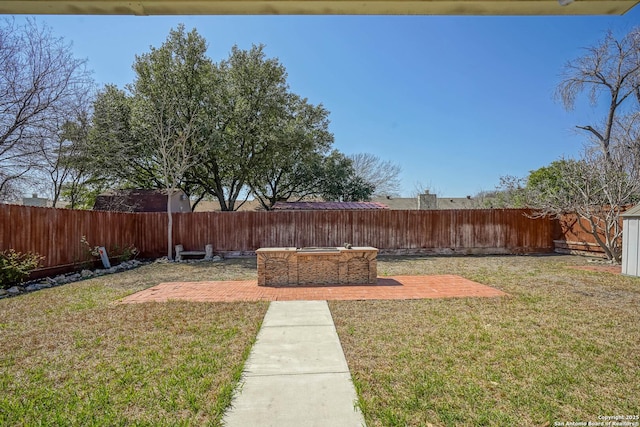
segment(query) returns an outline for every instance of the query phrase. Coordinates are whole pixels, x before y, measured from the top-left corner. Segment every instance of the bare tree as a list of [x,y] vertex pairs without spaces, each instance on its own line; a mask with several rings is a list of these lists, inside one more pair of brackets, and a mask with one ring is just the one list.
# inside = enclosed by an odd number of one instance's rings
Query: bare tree
[[159,48],[151,48],[150,52],[137,57],[134,66],[138,78],[133,85],[132,118],[133,127],[151,149],[160,180],[167,192],[167,217],[168,259],[172,259],[173,244],[172,239],[172,197],[183,183],[187,171],[202,161],[204,149],[201,139],[206,120],[205,109],[199,91],[211,76],[212,64],[205,55],[206,43],[195,30],[187,34],[182,25],[176,30],[172,30],[164,44]]
[[52,141],[64,118],[76,104],[79,95],[90,90],[92,82],[84,61],[73,57],[70,46],[63,39],[54,37],[48,27],[38,25],[35,20],[29,19],[19,26],[14,20],[5,19],[0,25],[0,198],[10,188],[16,188],[33,170],[38,164],[44,141]]
[[621,232],[620,215],[628,204],[636,202],[640,193],[638,111],[640,100],[640,27],[636,27],[618,41],[610,30],[602,42],[595,46],[587,48],[585,55],[566,63],[563,72],[563,79],[557,88],[556,95],[567,109],[572,109],[579,94],[586,91],[591,104],[595,106],[603,99],[608,111],[600,123],[581,125],[576,128],[587,131],[591,146],[587,146],[579,159],[554,162],[556,170],[549,176],[545,177],[552,169],[538,175],[534,186],[529,179],[527,187],[527,195],[533,206],[539,209],[540,214],[558,215],[569,212],[574,213],[585,221],[580,223],[584,230],[592,234],[609,259],[618,263],[621,258]]
[[607,113],[602,124],[590,124],[577,126],[577,128],[587,131],[599,146],[607,161],[611,160],[610,147],[611,139],[617,119],[625,103],[640,102],[640,27],[635,27],[620,40],[616,39],[610,30],[602,42],[596,46],[586,48],[585,55],[568,62],[565,66],[563,72],[563,79],[557,88],[556,95],[568,110],[573,109],[577,96],[586,90],[592,105],[596,105],[601,97],[605,97],[605,102],[608,107]]
[[436,189],[431,182],[426,184],[419,180],[414,182],[412,191],[411,196],[416,198],[423,194],[435,194],[439,197],[442,197],[442,192]]
[[623,146],[627,151],[630,157],[625,164],[632,166],[637,170],[640,169],[640,111],[623,116],[616,119],[616,124],[611,139],[613,144]]
[[597,148],[586,148],[579,160],[565,160],[555,163],[561,178],[560,186],[555,179],[541,179],[533,186],[527,187],[527,197],[530,205],[538,210],[537,216],[560,216],[566,213],[576,213],[583,221],[578,222],[584,231],[590,233],[604,252],[608,259],[614,262],[620,262],[622,254],[621,238],[622,234],[620,216],[628,205],[637,201],[640,193],[640,175],[637,146],[622,144],[615,144],[610,147],[608,157]]
[[578,159],[560,159],[547,166],[531,172],[525,181],[508,177],[500,179],[502,192],[515,194],[524,205],[535,209],[534,217],[560,217],[568,213],[576,214],[580,220],[578,224],[586,232],[592,235],[609,260],[613,262],[620,262],[622,255],[622,232],[620,216],[629,205],[640,202],[640,113],[617,117],[612,130],[607,156],[597,144],[585,147]]
[[390,161],[384,161],[377,156],[369,153],[359,153],[348,156],[352,162],[352,166],[355,172],[355,176],[367,183],[372,185],[375,189],[373,195],[376,196],[398,196],[400,191],[400,181],[399,177],[401,170],[400,165],[395,164]]
[[492,191],[484,191],[479,193],[474,196],[478,207],[487,208],[522,208],[526,206],[527,202],[527,192],[526,187],[527,179],[510,175],[500,176],[500,184]]
[[157,138],[157,152],[161,175],[164,181],[167,195],[167,210],[168,226],[167,230],[168,248],[168,259],[172,259],[173,242],[172,237],[173,220],[172,211],[172,197],[178,191],[187,171],[198,163],[202,157],[199,146],[189,143],[194,132],[193,119],[185,125],[175,127],[166,121],[162,111],[157,111],[152,124],[156,131]]

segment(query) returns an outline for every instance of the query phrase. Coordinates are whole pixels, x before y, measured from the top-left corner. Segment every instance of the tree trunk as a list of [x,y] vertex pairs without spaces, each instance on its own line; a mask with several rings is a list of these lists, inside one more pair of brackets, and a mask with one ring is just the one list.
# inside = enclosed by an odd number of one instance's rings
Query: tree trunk
[[169,260],[173,260],[172,249],[173,242],[172,239],[172,225],[173,225],[171,200],[172,200],[173,189],[167,189],[167,216],[168,220],[167,235],[167,240],[168,244],[167,251],[167,256]]
[[598,220],[594,220],[593,216],[581,216],[589,221],[590,229],[584,226],[579,215],[578,218],[578,223],[583,230],[591,234],[594,238],[603,251],[605,255],[609,261],[618,262],[613,252],[606,242],[604,242],[600,236],[596,222]]

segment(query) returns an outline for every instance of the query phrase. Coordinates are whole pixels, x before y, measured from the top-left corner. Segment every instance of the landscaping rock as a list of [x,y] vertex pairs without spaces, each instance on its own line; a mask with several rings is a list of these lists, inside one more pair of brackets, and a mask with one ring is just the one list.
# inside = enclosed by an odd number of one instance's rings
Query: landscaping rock
[[10,287],[12,288],[7,289],[7,293],[12,296],[18,295],[22,293],[23,293],[24,289],[22,287],[16,286]]
[[216,255],[217,256],[215,256],[210,260],[214,262],[219,262],[223,260],[221,257]]
[[14,286],[6,290],[0,288],[0,299],[19,295],[28,292],[32,292],[73,282],[80,280],[128,270],[143,265],[150,263],[150,261],[143,262],[136,260],[131,260],[120,264],[107,270],[103,269],[98,269],[94,271],[85,269],[80,272],[70,273],[66,275],[59,275],[54,278],[49,277],[26,283],[24,286]]

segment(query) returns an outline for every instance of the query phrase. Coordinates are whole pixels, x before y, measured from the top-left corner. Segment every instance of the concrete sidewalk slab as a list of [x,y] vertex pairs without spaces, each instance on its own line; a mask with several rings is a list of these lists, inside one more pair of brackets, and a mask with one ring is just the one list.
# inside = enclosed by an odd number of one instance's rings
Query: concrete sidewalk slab
[[334,373],[297,376],[256,377],[245,383],[242,389],[242,398],[234,400],[232,411],[224,416],[223,425],[230,427],[240,426],[244,427],[261,426],[286,427],[354,427],[365,426],[364,421],[354,407],[355,394],[349,373]]
[[288,375],[306,373],[333,372],[348,372],[348,367],[340,343],[337,339],[333,325],[327,326],[289,326],[263,327],[258,336],[259,340],[254,347],[245,366],[245,372],[255,375]]
[[223,418],[223,424],[228,427],[265,426],[291,427],[308,426],[333,426],[356,427],[365,426],[365,422],[356,404],[357,397],[333,321],[326,301],[274,301],[270,305],[244,370],[240,386],[236,391],[230,409]]
[[333,326],[334,324],[331,314],[326,303],[321,305],[316,301],[297,301],[296,304],[290,304],[282,305],[282,301],[271,304],[264,318],[262,325],[263,327],[284,326]]

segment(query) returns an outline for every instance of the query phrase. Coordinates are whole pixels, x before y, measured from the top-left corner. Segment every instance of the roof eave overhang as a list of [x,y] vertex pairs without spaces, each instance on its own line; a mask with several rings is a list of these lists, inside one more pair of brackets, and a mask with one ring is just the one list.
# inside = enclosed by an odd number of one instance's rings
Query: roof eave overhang
[[111,0],[0,0],[0,13],[5,14],[132,15],[325,15],[517,15],[621,15],[633,8],[640,0],[577,0],[565,6],[561,6],[557,0],[364,0],[360,1],[344,0],[151,0],[133,1]]

